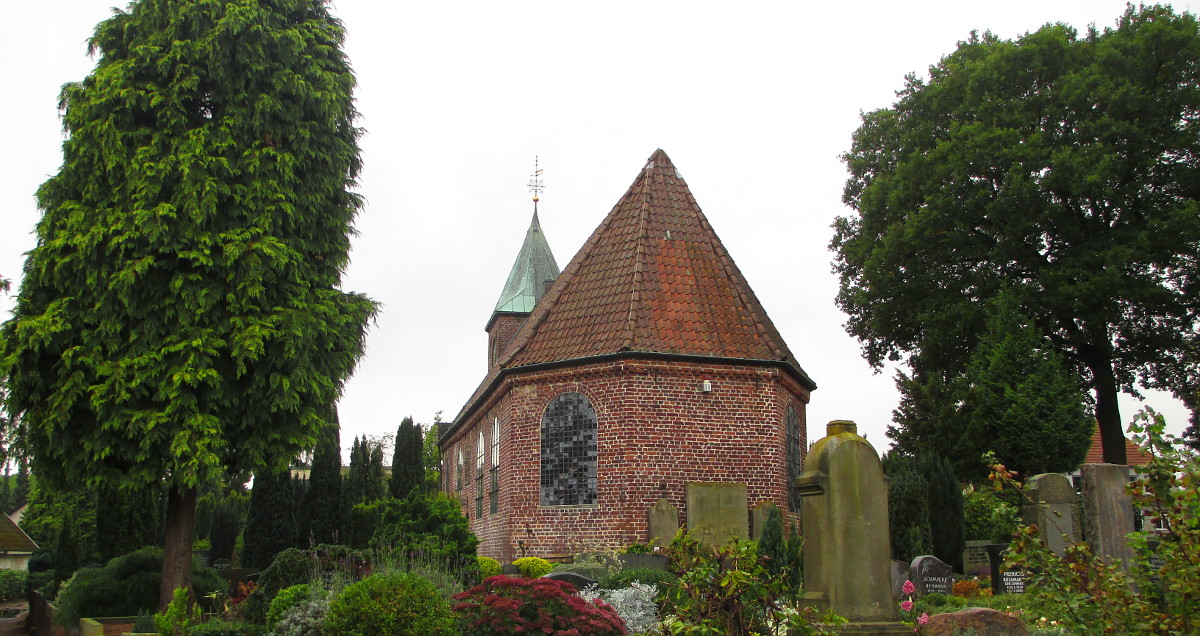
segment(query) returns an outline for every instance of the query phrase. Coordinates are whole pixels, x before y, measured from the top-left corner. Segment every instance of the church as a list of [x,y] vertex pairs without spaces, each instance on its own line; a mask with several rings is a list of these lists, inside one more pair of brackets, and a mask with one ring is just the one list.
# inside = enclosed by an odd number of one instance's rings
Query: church
[[613,549],[650,540],[649,512],[657,503],[677,512],[679,525],[689,524],[689,492],[708,484],[744,485],[745,511],[771,501],[786,511],[799,512],[792,487],[807,448],[805,408],[816,385],[799,365],[697,204],[682,176],[662,149],[655,151],[632,184],[561,273],[534,210],[532,222],[495,309],[486,324],[488,372],[452,422],[443,423],[438,440],[443,459],[443,490],[459,498],[484,555],[506,562],[522,556],[552,556],[588,549]]

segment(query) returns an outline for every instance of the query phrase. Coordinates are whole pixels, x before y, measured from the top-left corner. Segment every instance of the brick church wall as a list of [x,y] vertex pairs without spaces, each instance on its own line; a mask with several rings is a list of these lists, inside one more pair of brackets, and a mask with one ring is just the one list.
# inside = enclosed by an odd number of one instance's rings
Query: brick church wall
[[[807,449],[804,413],[809,394],[790,375],[775,367],[639,358],[510,374],[443,443],[447,489],[460,496],[464,511],[481,542],[479,553],[506,561],[525,555],[547,556],[601,548],[615,548],[648,540],[648,510],[659,498],[666,498],[679,508],[681,525],[687,521],[686,483],[691,482],[734,482],[747,484],[748,508],[770,500],[787,511],[785,412],[790,402],[800,418],[802,453]],[[582,393],[592,403],[598,422],[598,503],[581,506],[540,506],[540,425],[544,409],[553,398],[567,392]],[[500,420],[500,511],[490,514],[487,472],[484,476],[483,515],[476,514],[475,483],[478,431],[483,430],[486,445],[485,472],[490,465],[492,422]],[[467,471],[461,492],[456,489],[457,453],[462,448]],[[712,382],[712,392],[702,393],[699,386],[704,378]]]

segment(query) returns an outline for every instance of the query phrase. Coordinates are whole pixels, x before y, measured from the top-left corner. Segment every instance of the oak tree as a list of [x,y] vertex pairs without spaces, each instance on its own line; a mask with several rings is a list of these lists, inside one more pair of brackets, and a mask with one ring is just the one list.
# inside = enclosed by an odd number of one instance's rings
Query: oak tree
[[1091,389],[1107,462],[1126,463],[1117,393],[1141,386],[1167,388],[1183,397],[1198,360],[1188,357],[1189,340],[1195,342],[1200,306],[1200,43],[1196,17],[1159,6],[1130,7],[1113,28],[1091,29],[1081,36],[1069,25],[1049,25],[1013,40],[975,34],[930,69],[928,79],[908,76],[894,106],[864,114],[845,158],[850,172],[843,199],[856,213],[836,220],[832,244],[841,281],[838,303],[850,316],[846,329],[863,343],[864,354],[873,366],[919,354],[930,368],[953,374],[964,369],[988,318],[984,301],[1010,289],[1021,311]]
[[197,486],[223,476],[279,468],[304,448],[312,448],[362,351],[366,325],[376,309],[370,298],[339,289],[360,198],[351,191],[360,167],[352,94],[354,78],[342,49],[344,29],[322,0],[140,0],[99,24],[88,45],[97,67],[83,81],[65,85],[60,103],[65,131],[62,168],[38,189],[37,244],[28,255],[14,313],[0,335],[0,357],[8,378],[8,411],[39,477],[60,483],[109,483],[135,489],[164,478],[168,494],[162,585],[164,607],[174,588],[188,585]]

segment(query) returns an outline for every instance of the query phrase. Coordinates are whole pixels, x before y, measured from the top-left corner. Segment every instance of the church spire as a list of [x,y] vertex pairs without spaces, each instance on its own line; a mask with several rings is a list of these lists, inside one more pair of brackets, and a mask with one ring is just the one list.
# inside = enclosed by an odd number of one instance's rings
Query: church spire
[[501,295],[493,312],[529,313],[543,294],[549,283],[557,278],[560,271],[540,225],[537,207],[544,185],[541,178],[542,172],[535,156],[535,170],[530,177],[529,188],[533,195],[534,210],[531,224],[527,230],[524,242],[511,270]]

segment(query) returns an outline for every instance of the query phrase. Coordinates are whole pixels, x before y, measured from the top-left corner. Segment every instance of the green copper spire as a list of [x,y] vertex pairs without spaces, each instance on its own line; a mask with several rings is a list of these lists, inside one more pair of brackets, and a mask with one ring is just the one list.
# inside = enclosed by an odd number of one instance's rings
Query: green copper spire
[[527,231],[524,242],[513,266],[502,293],[496,305],[494,312],[530,313],[548,286],[546,282],[555,280],[560,272],[553,255],[540,226],[535,200],[535,208],[531,224]]

